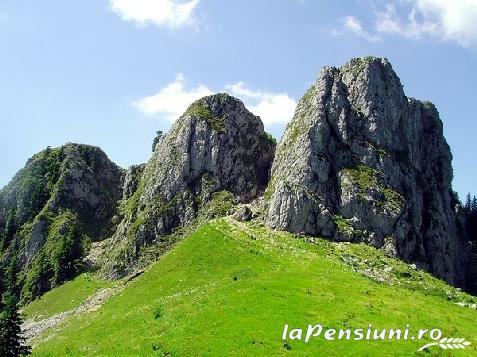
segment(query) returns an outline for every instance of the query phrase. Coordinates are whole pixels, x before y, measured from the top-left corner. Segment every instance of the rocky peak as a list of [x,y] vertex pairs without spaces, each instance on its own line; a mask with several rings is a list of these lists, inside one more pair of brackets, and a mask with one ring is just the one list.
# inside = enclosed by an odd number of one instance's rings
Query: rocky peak
[[70,209],[79,215],[90,216],[99,221],[114,213],[116,201],[121,198],[121,185],[124,173],[122,169],[112,163],[103,151],[97,147],[80,144],[69,143],[57,148],[48,148],[30,158],[24,168],[17,173],[10,183],[0,191],[0,225],[8,210],[15,210],[15,225],[19,226],[31,220],[44,208],[56,214],[66,209]]
[[47,290],[51,287],[73,276],[79,268],[84,248],[93,240],[101,240],[110,235],[112,227],[111,220],[116,211],[116,206],[122,195],[123,170],[110,161],[104,152],[97,147],[69,143],[59,148],[48,148],[29,159],[25,167],[17,173],[10,183],[0,191],[0,270],[6,270],[16,278],[9,277],[10,284],[17,284],[23,287],[20,295],[24,300],[28,300]]
[[405,96],[399,79],[386,59],[368,57],[353,59],[340,68],[325,67],[315,82],[300,101],[293,119],[289,124],[279,145],[272,169],[271,183],[265,195],[268,201],[267,224],[271,227],[302,233],[325,236],[337,240],[366,242],[407,260],[413,262],[456,285],[464,285],[465,244],[456,221],[451,186],[452,174],[450,150],[442,134],[442,124],[435,106]]
[[145,201],[159,194],[165,195],[164,199],[169,200],[180,190],[192,186],[193,191],[198,191],[204,173],[213,181],[214,190],[220,188],[234,193],[240,201],[246,201],[256,196],[258,192],[264,189],[267,182],[275,145],[273,139],[265,133],[260,119],[248,111],[240,100],[223,93],[201,98],[193,103],[158,143],[152,158],[146,170],[152,187],[159,188],[146,192]]
[[[247,202],[263,192],[268,182],[269,172],[275,149],[275,141],[264,130],[260,118],[249,112],[240,100],[223,93],[202,98],[192,103],[186,111],[173,125],[169,132],[158,140],[152,157],[147,164],[134,193],[122,206],[123,219],[114,236],[113,249],[117,250],[119,256],[114,261],[115,266],[106,269],[120,272],[135,259],[141,247],[166,235],[176,228],[189,224],[219,193],[242,202]],[[128,259],[124,260],[124,252],[129,252]]]

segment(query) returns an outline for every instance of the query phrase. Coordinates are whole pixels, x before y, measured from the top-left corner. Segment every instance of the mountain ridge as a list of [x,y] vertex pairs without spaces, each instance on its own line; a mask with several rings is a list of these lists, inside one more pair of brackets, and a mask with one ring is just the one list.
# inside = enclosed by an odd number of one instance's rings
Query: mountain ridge
[[[329,239],[368,243],[434,274],[456,286],[465,287],[466,269],[469,260],[466,233],[457,226],[462,223],[457,201],[451,193],[451,155],[442,133],[442,124],[434,105],[407,98],[398,77],[386,59],[368,57],[351,60],[340,68],[325,67],[315,83],[304,95],[275,152],[276,142],[264,129],[260,118],[249,112],[240,100],[221,92],[195,101],[173,125],[168,133],[157,138],[152,157],[146,164],[134,165],[125,170],[113,164],[99,148],[78,144],[69,144],[37,153],[0,193],[0,231],[2,240],[0,267],[6,280],[0,290],[13,289],[25,303],[87,268],[110,278],[121,278],[137,270],[139,261],[150,245],[160,247],[153,260],[169,249],[180,236],[174,236],[176,230],[231,213],[235,207],[245,204],[270,227],[292,232],[323,236]],[[421,227],[424,220],[427,226],[437,225],[452,232],[441,238]],[[14,190],[15,183],[30,173],[33,178],[25,191]],[[436,218],[410,199],[419,196],[434,208]],[[424,189],[415,165],[423,165],[424,179],[432,183],[431,188]],[[85,265],[84,260],[92,246],[98,247],[97,258]],[[21,205],[11,215],[12,199],[19,191]],[[40,156],[45,158],[39,171],[33,165]],[[416,127],[401,124],[415,117]],[[29,193],[39,189],[39,199]],[[27,254],[26,261],[17,259]],[[432,160],[423,160],[427,154]]]

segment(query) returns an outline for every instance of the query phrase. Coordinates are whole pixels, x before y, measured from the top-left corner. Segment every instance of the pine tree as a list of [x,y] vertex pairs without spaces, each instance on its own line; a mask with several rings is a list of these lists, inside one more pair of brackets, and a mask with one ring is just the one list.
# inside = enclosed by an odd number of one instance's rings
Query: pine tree
[[475,195],[471,201],[470,199],[470,194],[468,197],[469,204],[469,208],[467,212],[466,210],[466,227],[467,233],[471,241],[476,242],[477,242],[477,199]]
[[469,192],[466,197],[466,201],[464,207],[466,213],[469,213],[471,209],[471,196]]
[[153,141],[152,148],[153,153],[154,151],[156,146],[159,141],[162,137],[163,136],[163,132],[161,131],[157,131],[156,134],[156,136]]
[[25,345],[25,338],[21,336],[21,318],[18,312],[18,309],[15,297],[9,293],[5,293],[3,297],[3,301],[0,306],[0,356],[5,357],[15,357],[27,355],[31,353],[31,348]]

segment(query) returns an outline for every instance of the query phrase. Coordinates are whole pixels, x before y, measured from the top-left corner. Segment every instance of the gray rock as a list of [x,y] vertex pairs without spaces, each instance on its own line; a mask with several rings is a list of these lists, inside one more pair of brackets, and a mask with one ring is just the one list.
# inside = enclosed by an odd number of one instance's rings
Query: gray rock
[[265,194],[267,201],[266,224],[272,228],[321,236],[337,240],[366,242],[421,267],[425,267],[437,276],[455,285],[464,286],[464,267],[467,259],[466,244],[457,225],[451,188],[452,174],[450,149],[443,136],[439,114],[433,104],[406,97],[399,79],[387,59],[371,58],[360,58],[352,60],[340,68],[325,67],[313,85],[299,102],[295,114],[278,146],[275,160],[273,164],[271,182]]
[[[18,281],[25,284],[20,297],[25,300],[29,300],[48,290],[53,286],[73,276],[76,272],[83,254],[82,247],[90,240],[102,240],[112,233],[112,217],[116,214],[118,204],[122,196],[123,170],[110,161],[104,152],[96,147],[70,143],[58,148],[49,148],[33,156],[27,163],[0,192],[0,266],[4,267],[11,261],[19,261]],[[45,264],[46,257],[51,261],[50,265]],[[65,239],[69,244],[57,243]],[[58,247],[64,251],[58,252]],[[54,273],[52,267],[56,264]]]
[[101,149],[92,146],[73,144],[67,144],[62,147],[64,158],[60,168],[61,174],[58,184],[58,191],[50,199],[48,203],[50,209],[54,212],[59,212],[65,209],[70,209],[90,224],[99,223],[103,224],[109,220],[116,211],[116,206],[122,195],[122,189],[124,177],[124,171],[112,162]]
[[143,172],[146,165],[142,164],[140,165],[134,165],[128,168],[125,175],[123,186],[123,200],[129,199],[138,188],[139,183]]
[[228,191],[240,202],[248,202],[263,192],[268,182],[270,169],[275,149],[275,141],[264,131],[261,119],[249,112],[241,101],[226,94],[218,94],[203,98],[193,103],[187,110],[174,124],[168,133],[159,138],[152,157],[147,164],[134,194],[128,193],[129,199],[124,205],[123,219],[114,235],[111,249],[115,251],[116,256],[105,269],[107,275],[114,276],[127,274],[137,257],[142,246],[161,239],[175,228],[187,225],[198,215],[200,210],[214,197],[214,193],[220,191]]
[[253,216],[253,214],[251,210],[248,206],[240,206],[233,215],[233,218],[238,221],[240,221],[242,222],[251,220]]

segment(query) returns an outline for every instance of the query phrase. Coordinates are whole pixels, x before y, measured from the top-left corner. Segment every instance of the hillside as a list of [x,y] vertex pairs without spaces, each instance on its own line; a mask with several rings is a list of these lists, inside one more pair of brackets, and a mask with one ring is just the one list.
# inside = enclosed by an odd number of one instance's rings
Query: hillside
[[[438,111],[432,103],[407,97],[397,74],[386,58],[366,57],[352,59],[341,67],[324,67],[298,105],[279,143],[265,131],[262,119],[248,110],[242,101],[223,92],[195,100],[164,134],[158,131],[149,161],[123,169],[114,164],[100,148],[75,143],[45,150],[33,156],[0,193],[0,298],[15,296],[26,318],[22,331],[38,356],[195,355],[384,355],[414,354],[420,347],[437,340],[429,352],[475,353],[476,298],[462,291],[475,293],[476,257],[472,250],[468,213],[452,189],[452,156]],[[419,329],[425,329],[423,338],[412,341],[324,340],[325,333],[371,333],[376,329],[399,329],[416,337]],[[323,335],[307,343],[298,338],[310,323],[311,329],[322,327]],[[430,330],[443,335],[430,340]]]
[[99,148],[87,145],[69,143],[57,148],[48,148],[30,158],[23,169],[18,172],[8,185],[0,190],[0,295],[5,290],[9,290],[17,295],[23,302],[27,302],[65,281],[70,280],[82,269],[82,260],[89,248],[91,242],[99,241],[111,235],[114,228],[112,220],[116,212],[116,206],[122,195],[123,170],[109,160],[105,153]]
[[[443,282],[400,261],[388,257],[381,251],[363,244],[335,243],[320,239],[273,231],[256,223],[241,223],[228,218],[207,222],[175,246],[142,275],[124,285],[124,281],[115,283],[122,288],[95,311],[72,314],[61,323],[33,340],[33,356],[132,355],[138,356],[155,355],[181,356],[204,355],[377,355],[411,355],[428,341],[325,341],[321,336],[306,344],[302,341],[282,341],[281,336],[285,323],[294,328],[306,328],[307,324],[321,324],[327,328],[366,328],[370,322],[378,328],[405,328],[406,323],[411,323],[411,332],[421,328],[440,328],[444,337],[462,337],[473,343],[464,351],[453,350],[452,355],[465,356],[476,354],[475,322],[477,311],[457,304],[475,304],[475,298],[447,285]],[[29,317],[42,314],[50,316],[80,305],[75,287],[85,292],[85,278],[81,278],[59,287],[44,296],[46,304],[39,300],[24,308]],[[94,293],[101,283],[91,281],[86,295]],[[77,301],[62,308],[58,303],[71,300]],[[46,306],[56,306],[56,311],[44,311]],[[435,346],[430,348],[433,353],[444,352]]]

